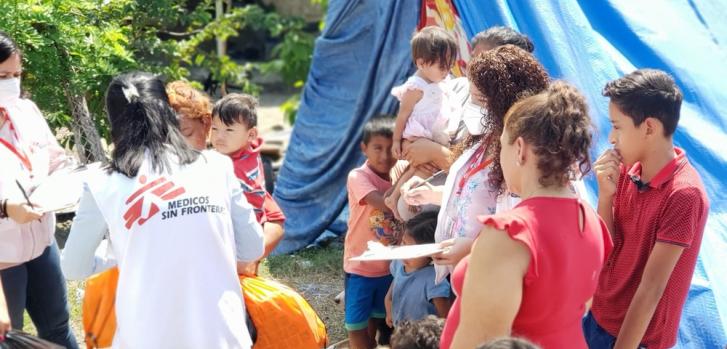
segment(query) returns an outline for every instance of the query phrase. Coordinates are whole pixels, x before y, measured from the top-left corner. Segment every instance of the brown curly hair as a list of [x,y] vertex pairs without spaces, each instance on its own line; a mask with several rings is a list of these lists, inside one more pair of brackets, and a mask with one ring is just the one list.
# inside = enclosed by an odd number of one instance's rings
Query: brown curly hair
[[591,170],[589,151],[592,140],[592,126],[585,97],[574,87],[562,81],[556,81],[545,91],[517,102],[510,110],[505,118],[505,124],[509,137],[508,142],[513,143],[519,136],[534,147],[534,152],[538,157],[537,166],[541,173],[539,181],[542,186],[562,185],[575,178],[578,173],[581,177]]
[[198,90],[191,86],[188,82],[179,80],[171,82],[166,85],[166,91],[169,98],[169,103],[179,117],[195,119],[211,119],[212,104],[210,99],[205,93]]
[[499,160],[500,152],[500,145],[498,140],[502,132],[505,115],[510,107],[518,100],[538,93],[546,89],[549,83],[549,77],[545,69],[531,53],[513,45],[504,45],[482,53],[471,61],[468,67],[468,77],[485,98],[485,105],[487,112],[483,117],[482,121],[485,131],[483,135],[475,136],[469,136],[453,148],[453,159],[458,158],[464,151],[486,138],[485,144],[487,155],[493,159],[489,174],[489,184],[493,190],[499,194],[504,192],[504,178]]

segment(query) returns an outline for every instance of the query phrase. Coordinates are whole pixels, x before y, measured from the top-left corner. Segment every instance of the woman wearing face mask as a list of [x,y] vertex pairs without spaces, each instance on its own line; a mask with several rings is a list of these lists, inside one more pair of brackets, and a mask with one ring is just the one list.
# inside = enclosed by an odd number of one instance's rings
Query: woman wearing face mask
[[16,44],[7,34],[0,32],[0,272],[12,328],[23,329],[23,312],[27,310],[37,329],[39,337],[69,348],[79,348],[70,328],[65,281],[60,269],[59,252],[53,236],[55,228],[55,215],[51,212],[43,213],[42,208],[32,206],[26,201],[23,191],[28,194],[53,171],[68,164],[68,159],[52,134],[40,111],[32,101],[20,98],[21,54]]
[[[484,139],[485,128],[487,120],[486,101],[482,94],[468,77],[461,77],[452,80],[449,85],[454,102],[462,106],[460,115],[453,115],[450,121],[449,127],[456,131],[451,142],[453,149],[440,145],[425,138],[416,139],[407,149],[404,156],[408,163],[417,166],[426,166],[430,164],[432,169],[441,168],[448,172],[454,161],[468,148]],[[471,41],[472,55],[469,65],[482,53],[504,45],[514,45],[528,52],[533,53],[534,45],[526,35],[519,33],[511,28],[498,26],[490,28],[477,34]],[[429,184],[412,191],[406,199],[403,194],[416,187],[423,182],[421,178],[414,177],[402,185],[402,199],[399,203],[400,210],[404,209],[406,204],[416,206],[424,204],[441,205],[444,189],[441,182],[437,183],[436,179]],[[463,141],[467,143],[466,147],[461,146]]]
[[435,242],[443,242],[448,251],[433,257],[436,265],[437,281],[443,280],[460,260],[468,254],[474,241],[481,229],[481,224],[477,220],[477,215],[494,214],[498,205],[498,195],[504,192],[503,180],[499,160],[500,149],[498,140],[502,131],[505,113],[518,99],[540,92],[548,86],[549,78],[544,68],[529,52],[512,45],[505,45],[483,53],[472,60],[468,68],[468,77],[488,113],[480,119],[463,117],[471,134],[453,150],[453,157],[457,159],[452,165],[444,186],[437,192],[425,185],[412,189],[403,196],[411,204],[418,205],[432,203],[441,203],[442,207],[439,214]]
[[[454,102],[464,106],[462,116],[453,116],[450,120],[452,126],[458,125],[452,144],[456,144],[467,135],[479,136],[483,132],[481,119],[485,105],[481,94],[465,76],[451,80],[450,87]],[[473,37],[470,44],[472,48],[471,62],[480,54],[494,48],[509,44],[514,45],[531,53],[534,51],[534,45],[528,37],[508,27],[496,26],[479,33]],[[407,161],[415,166],[421,166],[429,163],[433,164],[432,169],[437,168],[448,169],[456,158],[452,158],[452,154],[449,148],[425,138],[419,138],[410,145],[404,155]]]

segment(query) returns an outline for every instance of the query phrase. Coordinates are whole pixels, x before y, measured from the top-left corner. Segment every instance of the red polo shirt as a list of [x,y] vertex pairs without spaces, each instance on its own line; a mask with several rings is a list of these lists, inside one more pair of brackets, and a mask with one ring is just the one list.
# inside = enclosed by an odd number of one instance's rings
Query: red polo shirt
[[641,164],[637,163],[628,171],[622,170],[614,200],[614,228],[613,237],[614,247],[600,275],[598,287],[593,299],[592,312],[598,324],[613,336],[617,336],[633,297],[640,283],[647,261],[656,242],[668,243],[685,247],[674,269],[643,338],[641,344],[654,349],[669,348],[675,345],[680,318],[690,285],[697,258],[708,213],[709,204],[699,175],[689,162],[683,150],[675,148],[676,157],[656,174],[651,181],[640,188],[634,182],[641,173]]

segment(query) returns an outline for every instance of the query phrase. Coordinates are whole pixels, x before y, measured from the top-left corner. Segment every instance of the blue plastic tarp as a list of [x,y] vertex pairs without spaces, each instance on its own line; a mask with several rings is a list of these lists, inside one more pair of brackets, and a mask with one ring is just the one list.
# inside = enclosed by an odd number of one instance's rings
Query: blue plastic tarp
[[382,113],[394,113],[397,107],[395,99],[390,96],[390,87],[405,80],[413,71],[409,42],[416,29],[419,13],[419,0],[392,1],[388,0],[341,0],[330,1],[326,19],[326,24],[320,37],[316,40],[311,69],[305,87],[286,156],[276,183],[274,197],[286,215],[285,238],[276,249],[275,253],[288,253],[307,246],[327,229],[339,235],[346,231],[347,210],[343,210],[347,203],[346,182],[348,172],[365,161],[359,147],[363,125],[373,116]]
[[[709,220],[703,240],[698,263],[682,318],[677,348],[725,348],[727,323],[727,234],[727,98],[727,1],[629,1],[554,0],[550,1],[498,1],[454,0],[469,37],[493,25],[507,25],[527,34],[535,44],[535,54],[553,77],[567,80],[577,85],[589,98],[592,115],[598,131],[594,156],[609,147],[607,136],[610,129],[607,112],[608,99],[600,95],[605,83],[638,68],[655,68],[665,70],[675,77],[685,96],[679,127],[675,135],[675,143],[686,151],[691,162],[701,174],[711,203]],[[591,177],[589,183],[591,203],[595,203],[595,180]]]
[[[678,348],[724,348],[727,344],[727,261],[727,89],[727,2],[718,0],[631,1],[573,0],[510,1],[453,0],[469,36],[494,25],[508,25],[530,36],[536,47],[535,54],[553,77],[567,80],[578,86],[588,98],[598,134],[593,152],[594,157],[608,147],[607,99],[600,95],[606,82],[639,68],[658,68],[673,74],[684,93],[681,121],[674,142],[685,150],[690,160],[702,176],[712,206],[692,284],[679,331]],[[411,72],[409,40],[418,20],[419,1],[339,1],[330,1],[326,28],[316,43],[314,58],[286,159],[279,175],[275,196],[287,216],[286,237],[276,252],[290,252],[306,246],[327,230],[336,234],[345,232],[347,215],[345,182],[348,171],[362,163],[363,158],[358,148],[362,126],[373,115],[396,110],[395,101],[388,94],[391,87],[405,79]],[[589,178],[589,200],[595,204],[595,180]]]

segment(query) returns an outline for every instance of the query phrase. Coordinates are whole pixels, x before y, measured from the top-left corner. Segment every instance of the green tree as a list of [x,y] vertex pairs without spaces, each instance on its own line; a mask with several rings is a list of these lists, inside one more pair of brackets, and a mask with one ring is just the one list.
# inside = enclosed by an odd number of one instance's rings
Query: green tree
[[[210,73],[210,80],[223,87],[228,84],[250,93],[258,93],[260,89],[247,78],[254,69],[280,73],[288,82],[301,86],[306,76],[312,53],[313,35],[304,32],[302,20],[281,17],[254,4],[229,8],[220,16],[215,16],[215,0],[200,0],[191,8],[186,0],[0,0],[0,30],[4,30],[16,40],[23,51],[25,73],[23,86],[47,116],[52,129],[68,136],[62,141],[68,145],[75,145],[82,162],[105,159],[101,138],[108,139],[108,126],[103,111],[103,94],[111,79],[120,73],[132,70],[143,70],[161,74],[172,80],[188,77],[192,68],[200,68]],[[223,52],[217,53],[210,45],[217,39],[224,41],[237,35],[245,27],[269,31],[272,36],[281,37],[281,42],[273,51],[277,58],[272,64],[263,65],[251,63],[238,64]],[[59,132],[68,128],[71,132]]]
[[[117,21],[110,20],[118,9],[113,5],[99,7],[88,1],[62,1],[5,1],[0,4],[0,27],[14,37],[23,50],[25,69],[24,86],[46,114],[52,127],[71,126],[76,144],[80,145],[79,157],[83,160],[98,160],[104,157],[99,134],[91,116],[88,100],[99,98],[110,77],[122,71],[134,68],[135,64],[132,53],[128,49],[128,30]],[[99,122],[103,122],[103,118],[95,118]]]

